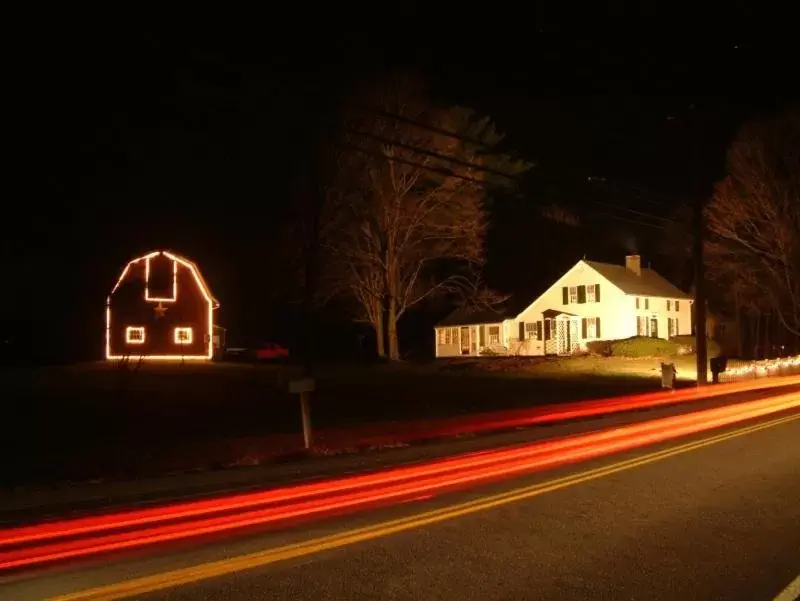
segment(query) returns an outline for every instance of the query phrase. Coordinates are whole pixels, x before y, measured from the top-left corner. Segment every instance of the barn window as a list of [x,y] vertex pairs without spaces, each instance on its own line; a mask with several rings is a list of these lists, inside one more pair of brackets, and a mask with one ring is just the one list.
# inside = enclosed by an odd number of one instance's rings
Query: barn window
[[126,328],[125,335],[125,339],[127,344],[143,344],[145,340],[145,331],[144,327],[138,326],[131,326]]
[[193,339],[193,333],[191,327],[176,327],[174,331],[174,342],[177,344],[191,344]]

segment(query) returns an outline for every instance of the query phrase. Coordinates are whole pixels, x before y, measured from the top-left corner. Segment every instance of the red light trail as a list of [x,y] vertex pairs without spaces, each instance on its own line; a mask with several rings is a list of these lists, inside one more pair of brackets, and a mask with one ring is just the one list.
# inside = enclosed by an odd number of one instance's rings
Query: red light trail
[[795,376],[727,383],[704,388],[688,388],[631,395],[607,399],[597,399],[554,405],[500,411],[468,416],[416,422],[405,424],[378,424],[345,430],[323,431],[316,437],[320,444],[334,448],[351,445],[355,442],[362,446],[379,446],[463,434],[515,428],[544,423],[551,423],[584,417],[597,416],[708,399],[731,394],[800,384],[800,376]]
[[65,559],[183,539],[205,534],[224,532],[249,526],[275,524],[300,517],[315,517],[377,504],[394,503],[437,494],[457,488],[491,482],[498,479],[598,457],[716,428],[786,410],[800,407],[800,393],[789,393],[762,399],[578,435],[432,461],[414,466],[390,469],[379,472],[220,498],[42,524],[0,531],[0,569],[17,568]]

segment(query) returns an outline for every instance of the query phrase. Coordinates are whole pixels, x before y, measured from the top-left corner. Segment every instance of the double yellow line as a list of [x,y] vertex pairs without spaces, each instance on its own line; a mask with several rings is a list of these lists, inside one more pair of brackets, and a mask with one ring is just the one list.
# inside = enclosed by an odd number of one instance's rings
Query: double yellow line
[[241,556],[161,573],[55,597],[50,601],[110,601],[144,594],[191,583],[346,546],[437,523],[534,497],[631,469],[782,424],[800,419],[800,413],[743,428],[609,465],[488,497],[344,532]]

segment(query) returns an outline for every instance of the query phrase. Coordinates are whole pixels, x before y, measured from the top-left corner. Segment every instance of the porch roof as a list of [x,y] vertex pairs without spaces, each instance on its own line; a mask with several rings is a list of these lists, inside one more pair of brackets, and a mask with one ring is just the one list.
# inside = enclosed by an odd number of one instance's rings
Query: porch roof
[[555,309],[547,309],[542,312],[543,318],[567,317],[575,317],[576,315],[574,314]]

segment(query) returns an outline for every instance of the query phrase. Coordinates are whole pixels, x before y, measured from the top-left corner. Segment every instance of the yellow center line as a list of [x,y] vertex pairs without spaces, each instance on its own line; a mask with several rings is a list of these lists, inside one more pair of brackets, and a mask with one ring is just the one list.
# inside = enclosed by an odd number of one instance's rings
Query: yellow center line
[[519,501],[604,477],[765,429],[800,419],[799,413],[739,429],[612,464],[487,497],[343,532],[253,553],[142,577],[55,597],[49,601],[112,601],[174,587],[329,550],[421,527]]

